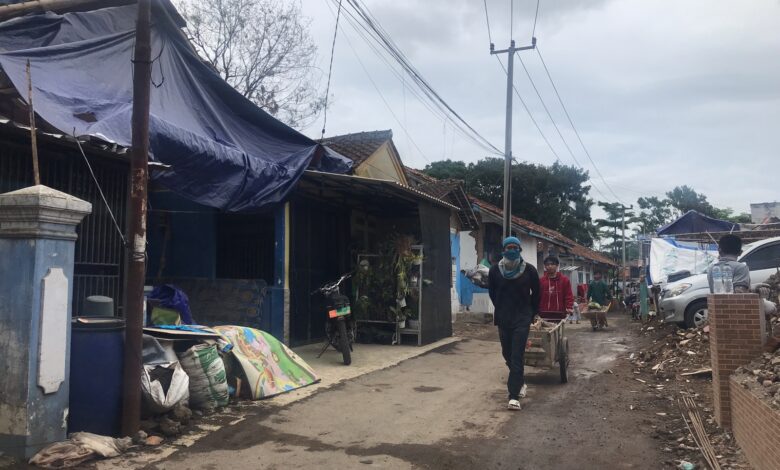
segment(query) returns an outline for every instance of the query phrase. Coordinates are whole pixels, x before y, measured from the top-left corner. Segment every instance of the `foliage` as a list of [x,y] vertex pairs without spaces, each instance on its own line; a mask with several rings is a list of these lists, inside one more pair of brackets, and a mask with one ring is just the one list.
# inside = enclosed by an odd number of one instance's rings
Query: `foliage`
[[657,229],[672,221],[672,208],[669,199],[661,199],[655,196],[651,197],[642,197],[638,198],[637,203],[640,210],[637,222],[638,224],[638,231],[643,234],[654,234]]
[[630,225],[635,223],[639,220],[633,211],[618,203],[614,203],[598,202],[598,204],[607,214],[605,218],[595,220],[595,224],[600,230],[599,234],[602,241],[602,249],[606,249],[615,261],[622,259],[622,252],[624,220],[625,216],[625,229],[630,239]]
[[[512,164],[512,213],[516,216],[524,218],[559,232],[586,246],[592,246],[596,230],[591,220],[590,211],[594,201],[587,196],[591,186],[586,184],[589,178],[587,172],[578,168],[557,163],[550,166],[523,162]],[[500,158],[485,158],[473,163],[449,160],[433,162],[423,170],[428,175],[441,179],[455,179],[463,181],[466,191],[476,197],[499,207],[503,206],[503,184],[504,160]]]
[[361,261],[354,279],[357,300],[355,306],[356,318],[377,320],[400,321],[410,317],[416,318],[416,302],[412,304],[415,308],[407,307],[411,302],[414,293],[410,291],[410,276],[414,269],[414,263],[418,259],[413,253],[411,247],[413,240],[411,236],[399,234],[392,234],[380,244],[378,256],[368,258]]
[[186,34],[200,56],[228,83],[243,95],[274,116],[294,127],[303,127],[318,115],[323,106],[324,97],[320,96],[314,81],[315,72],[316,47],[308,31],[309,20],[302,15],[300,4],[295,1],[269,0],[215,0],[204,2],[189,0],[179,0],[177,7],[187,22]]

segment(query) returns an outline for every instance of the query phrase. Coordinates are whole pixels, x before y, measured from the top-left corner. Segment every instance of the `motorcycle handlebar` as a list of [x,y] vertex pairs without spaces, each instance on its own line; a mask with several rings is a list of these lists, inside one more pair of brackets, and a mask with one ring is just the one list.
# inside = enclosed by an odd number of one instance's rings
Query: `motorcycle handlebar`
[[338,288],[343,281],[351,277],[353,273],[348,273],[341,276],[338,281],[329,284],[325,284],[325,285],[313,291],[312,291],[310,295],[313,295],[317,293],[326,293]]

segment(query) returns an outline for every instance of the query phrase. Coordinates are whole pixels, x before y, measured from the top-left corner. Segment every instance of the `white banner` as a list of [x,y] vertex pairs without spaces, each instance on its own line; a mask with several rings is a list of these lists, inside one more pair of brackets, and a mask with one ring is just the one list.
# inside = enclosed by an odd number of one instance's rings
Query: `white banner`
[[694,274],[706,272],[707,267],[718,258],[717,246],[713,244],[706,245],[694,242],[681,242],[669,239],[653,238],[651,242],[650,260],[649,265],[651,281],[655,283],[665,283],[668,275],[677,271],[687,270]]

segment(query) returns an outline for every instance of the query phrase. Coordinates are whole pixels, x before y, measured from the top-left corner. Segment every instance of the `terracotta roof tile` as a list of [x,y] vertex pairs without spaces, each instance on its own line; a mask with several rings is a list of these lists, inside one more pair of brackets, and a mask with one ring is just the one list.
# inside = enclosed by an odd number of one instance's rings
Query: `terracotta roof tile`
[[362,163],[372,155],[386,142],[392,139],[392,130],[380,130],[378,131],[362,132],[329,137],[320,140],[320,143],[327,146],[342,155],[353,160],[355,167]]

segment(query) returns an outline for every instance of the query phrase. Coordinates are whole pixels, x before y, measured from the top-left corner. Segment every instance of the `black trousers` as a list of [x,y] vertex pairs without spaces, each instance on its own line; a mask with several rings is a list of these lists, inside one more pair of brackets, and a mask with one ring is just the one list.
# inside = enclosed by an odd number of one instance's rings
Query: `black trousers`
[[519,399],[519,394],[524,382],[524,355],[528,338],[529,337],[530,325],[523,325],[509,328],[501,327],[498,328],[500,341],[502,350],[502,354],[509,369],[507,384],[509,395],[509,399]]

